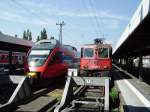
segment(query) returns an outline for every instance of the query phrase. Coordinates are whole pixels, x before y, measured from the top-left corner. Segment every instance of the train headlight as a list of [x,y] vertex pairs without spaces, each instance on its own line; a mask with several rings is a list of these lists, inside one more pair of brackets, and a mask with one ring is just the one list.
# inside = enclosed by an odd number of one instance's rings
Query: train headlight
[[104,66],[104,69],[108,69],[108,66]]
[[32,78],[37,78],[37,73],[35,72],[31,72],[27,73],[27,75],[28,76]]

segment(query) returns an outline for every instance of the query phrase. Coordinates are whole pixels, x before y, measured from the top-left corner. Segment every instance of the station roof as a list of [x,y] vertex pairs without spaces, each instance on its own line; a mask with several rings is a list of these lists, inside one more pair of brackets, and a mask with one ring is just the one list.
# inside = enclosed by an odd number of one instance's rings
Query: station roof
[[16,38],[12,36],[7,35],[0,32],[0,50],[5,50],[10,51],[8,50],[13,51],[22,52],[26,52],[35,44],[33,42],[26,40],[18,38]]
[[117,44],[115,50],[114,48],[113,57],[116,58],[135,57],[141,55],[149,55],[150,53],[150,20],[150,0],[142,0],[142,1],[138,8],[134,14],[132,18],[126,28]]

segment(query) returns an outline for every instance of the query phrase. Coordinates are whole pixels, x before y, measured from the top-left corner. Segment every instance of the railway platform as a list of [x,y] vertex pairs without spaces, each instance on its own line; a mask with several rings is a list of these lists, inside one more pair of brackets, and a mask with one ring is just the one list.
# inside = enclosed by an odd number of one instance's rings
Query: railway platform
[[128,73],[122,69],[118,67],[115,65],[114,64],[114,69],[113,74],[115,74],[114,76],[115,84],[119,90],[120,92],[121,102],[123,102],[123,107],[124,111],[133,112],[149,112],[150,110],[150,86],[147,84],[143,82],[139,81],[139,79],[138,79],[132,75]]

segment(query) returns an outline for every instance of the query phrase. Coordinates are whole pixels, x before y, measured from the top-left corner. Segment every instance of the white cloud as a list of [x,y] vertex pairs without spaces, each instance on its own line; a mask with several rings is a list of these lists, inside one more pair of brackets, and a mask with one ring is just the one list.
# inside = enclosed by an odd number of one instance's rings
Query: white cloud
[[57,6],[54,7],[54,6],[45,2],[42,2],[38,3],[34,1],[28,0],[21,0],[23,1],[18,1],[18,3],[29,8],[30,8],[31,11],[35,13],[37,12],[37,13],[42,11],[43,14],[49,16],[47,15],[51,16],[55,15],[56,16],[64,16],[77,17],[81,17],[96,16],[100,18],[100,17],[103,18],[113,19],[122,20],[129,20],[129,17],[122,15],[113,13],[109,10],[105,10],[101,11],[97,10],[91,10],[93,9],[86,11],[88,10],[81,10],[80,12],[74,11],[76,10],[72,11],[71,11],[72,9],[61,10],[57,8]]
[[120,23],[120,22],[115,20],[111,20],[111,28],[115,29],[118,28],[118,27]]
[[129,18],[125,16],[114,14],[110,12],[105,11],[99,12],[101,11],[95,13],[81,12],[65,12],[59,13],[56,15],[63,16],[72,16],[76,17],[74,16],[79,17],[84,17],[93,16],[91,17],[97,16],[99,18],[116,19],[117,20],[129,20]]
[[0,11],[1,14],[0,19],[2,20],[6,20],[16,22],[29,24],[40,25],[45,25],[43,26],[48,25],[53,25],[54,21],[50,19],[45,19],[47,18],[43,19],[39,18],[41,19],[38,18],[32,18],[28,16],[25,16],[10,12],[5,12],[7,11],[3,12],[5,11]]
[[[1,13],[0,19],[12,21],[29,24],[42,25],[55,25],[56,21],[56,19],[59,19],[65,17],[86,17],[90,16],[92,17],[97,16],[98,19],[103,19],[103,21],[107,20],[104,23],[105,25],[109,23],[111,24],[110,27],[113,28],[117,28],[120,22],[121,21],[125,21],[129,20],[129,18],[125,16],[117,14],[112,13],[112,12],[107,10],[101,11],[96,10],[94,11],[95,13],[92,12],[88,13],[88,11],[82,10],[80,12],[69,10],[58,10],[57,7],[52,6],[50,3],[48,6],[48,4],[45,2],[36,3],[37,1],[24,0],[20,1],[21,0],[14,0],[18,3],[18,9],[22,9],[20,10],[11,10],[10,12],[2,11],[1,9],[0,13]],[[27,8],[28,10],[23,9],[23,7]],[[23,6],[19,6],[20,3]],[[51,8],[49,8],[49,5],[50,5],[51,5]],[[29,10],[30,12],[27,11]]]

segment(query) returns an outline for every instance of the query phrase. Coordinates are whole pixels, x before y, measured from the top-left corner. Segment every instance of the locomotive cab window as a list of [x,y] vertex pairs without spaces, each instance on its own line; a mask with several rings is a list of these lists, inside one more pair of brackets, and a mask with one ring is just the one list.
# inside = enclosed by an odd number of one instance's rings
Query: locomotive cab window
[[108,48],[99,48],[99,52],[98,50],[99,56],[101,58],[108,58]]
[[87,57],[93,57],[93,49],[91,48],[84,48],[84,53],[83,51],[84,55],[82,56]]

